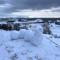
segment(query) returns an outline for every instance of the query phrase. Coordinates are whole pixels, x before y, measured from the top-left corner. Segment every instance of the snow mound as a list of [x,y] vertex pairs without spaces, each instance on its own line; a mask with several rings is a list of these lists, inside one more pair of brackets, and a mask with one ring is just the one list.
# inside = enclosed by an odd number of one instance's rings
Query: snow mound
[[20,38],[24,38],[24,40],[29,41],[31,41],[34,35],[34,32],[32,30],[28,30],[22,29],[20,32]]
[[5,42],[11,40],[10,33],[9,31],[0,30],[0,43]]
[[56,38],[60,38],[60,25],[57,25],[53,23],[54,24],[50,24],[52,25],[50,28],[54,37]]
[[31,43],[32,44],[39,45],[40,44],[43,37],[42,36],[42,29],[40,25],[32,25],[31,29],[27,30],[25,29],[21,29],[20,32],[20,38],[22,38],[26,41]]
[[19,38],[19,31],[11,31],[11,39],[14,40],[20,39]]

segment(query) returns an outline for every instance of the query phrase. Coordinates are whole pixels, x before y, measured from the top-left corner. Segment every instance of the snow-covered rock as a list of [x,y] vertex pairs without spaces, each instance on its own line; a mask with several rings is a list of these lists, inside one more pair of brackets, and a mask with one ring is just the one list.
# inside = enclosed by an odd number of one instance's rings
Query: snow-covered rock
[[39,45],[41,43],[42,37],[42,31],[41,26],[37,25],[33,25],[35,26],[32,26],[32,28],[28,30],[24,29],[20,30],[20,38],[23,38],[24,40],[36,45]]
[[34,33],[34,37],[33,42],[37,45],[41,44],[43,39],[42,32],[43,31],[41,26],[38,26],[38,25],[33,29]]
[[27,41],[31,41],[33,37],[34,33],[32,30],[21,29],[20,32],[20,38],[22,38]]
[[42,27],[40,24],[31,24],[30,27],[30,29],[34,31],[36,29],[40,29],[41,32],[43,28]]
[[19,38],[19,31],[11,31],[11,39],[14,40],[20,39]]
[[53,23],[54,24],[50,24],[52,25],[50,28],[54,37],[56,38],[60,38],[60,25],[57,25]]
[[5,42],[11,40],[10,33],[9,31],[0,30],[0,43],[3,42]]

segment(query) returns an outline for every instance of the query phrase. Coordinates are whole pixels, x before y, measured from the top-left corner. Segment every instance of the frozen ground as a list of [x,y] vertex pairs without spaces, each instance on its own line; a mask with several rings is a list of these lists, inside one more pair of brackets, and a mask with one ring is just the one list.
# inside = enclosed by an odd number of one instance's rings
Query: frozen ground
[[42,29],[41,25],[37,24],[36,25],[32,24],[31,28],[29,28],[29,30],[22,29],[19,31],[8,31],[0,30],[0,60],[60,60],[60,30],[59,32],[60,26],[56,25],[54,23],[50,25],[53,25],[51,27],[52,35],[44,34],[42,34]]

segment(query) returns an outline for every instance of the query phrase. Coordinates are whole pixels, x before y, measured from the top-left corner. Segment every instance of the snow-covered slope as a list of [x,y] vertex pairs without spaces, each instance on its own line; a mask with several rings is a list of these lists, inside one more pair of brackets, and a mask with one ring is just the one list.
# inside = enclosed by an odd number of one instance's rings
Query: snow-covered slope
[[[42,33],[42,29],[41,25],[38,24],[34,25],[36,24],[32,24],[32,25],[29,29],[29,30],[22,29],[19,31],[14,31],[16,30],[12,31],[8,31],[0,30],[0,60],[60,60],[60,38],[56,38],[52,35],[44,34]],[[51,28],[54,33],[55,33],[53,29],[55,27],[53,27]],[[53,24],[57,29],[59,28],[57,27]]]

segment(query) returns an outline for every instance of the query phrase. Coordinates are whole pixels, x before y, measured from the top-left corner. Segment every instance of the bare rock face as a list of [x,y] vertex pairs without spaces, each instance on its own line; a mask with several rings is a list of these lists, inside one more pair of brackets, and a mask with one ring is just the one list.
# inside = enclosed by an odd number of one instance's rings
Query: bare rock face
[[48,22],[45,22],[43,25],[43,34],[51,34],[51,32]]

